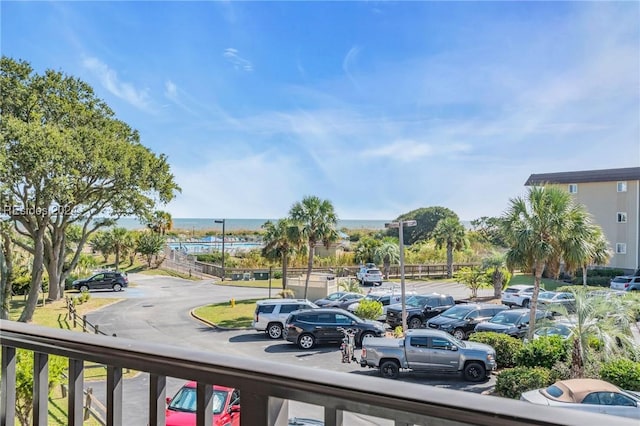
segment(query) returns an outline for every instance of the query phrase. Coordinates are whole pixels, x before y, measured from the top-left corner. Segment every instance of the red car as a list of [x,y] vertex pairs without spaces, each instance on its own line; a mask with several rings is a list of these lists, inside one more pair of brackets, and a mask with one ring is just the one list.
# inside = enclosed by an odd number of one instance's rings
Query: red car
[[[196,424],[196,382],[190,381],[185,384],[175,395],[173,398],[167,398],[166,421],[166,426],[192,426]],[[213,414],[214,414],[212,426],[240,426],[240,395],[239,390],[215,385],[213,396]]]

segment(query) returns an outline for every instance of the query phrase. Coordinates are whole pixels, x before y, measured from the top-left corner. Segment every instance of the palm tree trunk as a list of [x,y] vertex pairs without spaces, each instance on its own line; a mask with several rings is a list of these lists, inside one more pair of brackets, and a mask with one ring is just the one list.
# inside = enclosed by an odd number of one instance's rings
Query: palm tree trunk
[[542,274],[543,268],[544,270],[544,265],[540,265],[536,260],[534,263],[535,273],[534,284],[534,288],[529,307],[530,313],[529,328],[527,334],[529,341],[533,341],[533,335],[535,328],[536,316],[538,297],[540,290]]
[[496,267],[494,271],[492,279],[494,290],[494,298],[500,298],[501,296],[503,280],[503,275],[501,271],[500,272],[500,268]]
[[282,262],[282,271],[283,269],[282,278],[282,289],[286,291],[287,285],[287,279],[288,259],[288,254],[284,253],[283,255]]
[[115,270],[117,271],[119,270],[120,256],[120,248],[118,247],[116,247],[115,252]]
[[449,242],[447,244],[447,276],[448,278],[452,278],[453,274],[453,267],[452,269],[453,261],[453,244]]
[[390,260],[388,256],[384,258],[384,267],[385,279],[387,280],[389,279],[390,269]]
[[571,370],[570,375],[571,373],[571,378],[583,378],[583,370],[582,353],[580,340],[579,336],[575,336],[573,343],[572,351]]
[[583,286],[586,286],[587,284],[587,265],[583,265],[582,268],[583,282]]
[[310,276],[312,269],[314,253],[315,242],[313,241],[309,241],[309,254],[308,261],[306,278],[305,283],[304,295],[304,299],[306,299],[307,298],[308,288],[310,277]]

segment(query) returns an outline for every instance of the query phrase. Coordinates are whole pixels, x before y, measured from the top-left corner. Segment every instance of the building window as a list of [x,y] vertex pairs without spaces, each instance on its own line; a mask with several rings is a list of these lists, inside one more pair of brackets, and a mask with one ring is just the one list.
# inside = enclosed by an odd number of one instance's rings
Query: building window
[[617,222],[620,223],[626,223],[627,221],[627,213],[625,212],[618,212],[617,215]]
[[578,193],[578,185],[576,184],[569,184],[568,186],[568,190],[570,194],[574,194]]
[[616,254],[626,254],[626,243],[616,243]]
[[617,192],[627,192],[627,182],[625,181],[621,182],[617,182]]

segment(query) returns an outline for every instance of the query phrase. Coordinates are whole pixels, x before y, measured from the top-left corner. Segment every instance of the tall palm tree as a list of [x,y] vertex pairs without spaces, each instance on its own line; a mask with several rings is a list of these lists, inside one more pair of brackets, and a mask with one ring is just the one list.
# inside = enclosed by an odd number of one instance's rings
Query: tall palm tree
[[510,200],[510,205],[502,219],[502,224],[505,238],[510,247],[506,254],[507,264],[511,270],[516,267],[534,270],[534,289],[530,303],[530,325],[527,338],[532,339],[535,327],[537,303],[540,289],[542,275],[547,263],[556,253],[566,239],[570,226],[573,210],[577,208],[573,203],[569,193],[555,186],[530,188],[526,197],[519,197]]
[[128,233],[127,229],[122,227],[117,227],[112,229],[108,234],[110,243],[112,250],[115,254],[115,270],[118,271],[120,262],[120,256],[126,249],[129,240]]
[[313,263],[315,247],[318,242],[322,242],[324,246],[328,249],[331,243],[339,238],[336,230],[337,220],[338,220],[332,204],[329,200],[322,200],[316,196],[307,196],[300,202],[295,203],[290,210],[290,217],[299,224],[303,238],[307,240],[308,244],[308,255],[307,270],[305,284],[304,298],[306,299],[308,290],[308,286]]
[[578,221],[573,227],[572,231],[569,232],[569,236],[563,248],[565,267],[567,271],[572,271],[578,268],[582,268],[583,286],[587,286],[587,269],[589,265],[605,265],[609,260],[612,254],[609,244],[600,226],[587,222]]
[[266,231],[263,238],[264,244],[262,251],[262,255],[268,259],[277,259],[281,260],[283,273],[282,274],[282,287],[285,291],[287,287],[287,273],[289,258],[297,253],[303,245],[303,241],[300,229],[293,220],[289,218],[279,219],[276,223],[268,221],[261,226]]
[[384,241],[380,246],[376,247],[374,254],[374,258],[376,263],[383,262],[383,270],[385,279],[389,279],[390,270],[390,266],[393,262],[394,264],[399,263],[400,254],[398,243],[390,241]]
[[452,279],[453,273],[453,254],[454,250],[462,250],[466,245],[465,230],[463,226],[460,222],[457,217],[446,217],[438,222],[433,231],[433,235],[437,248],[441,248],[446,245],[447,257],[447,277]]
[[173,222],[171,214],[165,211],[157,210],[153,214],[148,226],[151,230],[164,236],[166,232],[171,230],[173,226]]

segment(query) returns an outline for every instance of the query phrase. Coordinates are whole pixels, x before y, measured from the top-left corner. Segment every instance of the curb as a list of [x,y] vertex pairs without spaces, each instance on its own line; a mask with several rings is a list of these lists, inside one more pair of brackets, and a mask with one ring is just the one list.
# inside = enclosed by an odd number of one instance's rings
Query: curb
[[248,330],[252,330],[252,328],[246,327],[235,327],[237,328],[229,327],[223,327],[216,324],[212,322],[202,318],[195,314],[195,309],[198,309],[196,308],[193,309],[189,311],[189,315],[195,319],[209,326],[209,327],[225,331],[235,331]]

